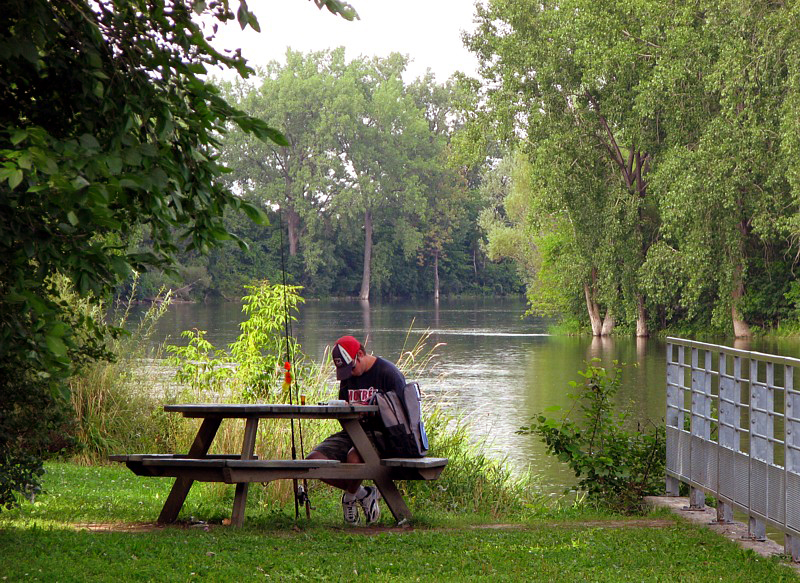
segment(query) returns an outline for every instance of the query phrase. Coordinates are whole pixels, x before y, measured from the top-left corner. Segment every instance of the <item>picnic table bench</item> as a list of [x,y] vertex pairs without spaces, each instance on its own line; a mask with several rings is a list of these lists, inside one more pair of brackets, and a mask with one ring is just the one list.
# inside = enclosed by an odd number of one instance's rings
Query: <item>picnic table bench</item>
[[[236,485],[231,524],[237,526],[243,525],[249,482],[268,482],[280,479],[366,479],[375,483],[397,522],[411,519],[411,514],[394,482],[398,480],[436,480],[448,462],[446,458],[381,458],[359,422],[363,414],[377,412],[377,406],[338,405],[296,405],[178,404],[164,406],[165,411],[180,413],[185,417],[204,419],[187,454],[126,454],[109,456],[111,461],[122,462],[137,475],[177,478],[158,518],[158,523],[170,523],[175,521],[194,481],[221,482]],[[337,419],[350,437],[365,463],[352,464],[331,460],[262,460],[253,455],[258,421],[263,418],[306,419]],[[208,454],[209,450],[223,419],[240,418],[246,420],[241,454]]]

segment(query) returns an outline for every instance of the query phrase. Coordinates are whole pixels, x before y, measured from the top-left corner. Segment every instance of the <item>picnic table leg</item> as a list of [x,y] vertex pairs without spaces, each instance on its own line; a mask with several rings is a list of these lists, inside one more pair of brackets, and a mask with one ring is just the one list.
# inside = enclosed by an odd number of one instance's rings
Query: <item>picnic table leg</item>
[[350,436],[356,448],[366,464],[372,468],[377,477],[373,480],[393,515],[398,522],[411,520],[412,516],[410,510],[403,499],[393,480],[388,477],[388,471],[381,463],[380,458],[374,446],[367,436],[358,420],[347,420],[341,419],[341,424]]
[[387,505],[398,523],[411,520],[412,516],[410,510],[404,501],[402,496],[391,478],[379,478],[374,481]]
[[[244,521],[247,496],[248,495],[249,483],[237,483],[231,520],[231,524],[236,527],[241,527]],[[254,449],[258,423],[258,417],[247,417],[241,456],[241,460],[253,459]]]
[[[170,523],[175,521],[192,485],[194,480],[183,477],[178,477],[174,484],[158,518],[158,523]],[[221,418],[208,417],[204,419],[187,456],[191,458],[201,458],[206,455],[221,423]]]

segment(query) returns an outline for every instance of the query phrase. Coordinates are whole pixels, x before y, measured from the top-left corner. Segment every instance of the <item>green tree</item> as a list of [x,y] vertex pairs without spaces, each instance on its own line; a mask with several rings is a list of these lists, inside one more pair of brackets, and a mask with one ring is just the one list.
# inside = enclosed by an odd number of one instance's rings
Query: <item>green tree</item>
[[[420,169],[432,154],[427,122],[406,89],[401,76],[407,64],[407,58],[395,53],[386,58],[356,58],[336,73],[337,77],[334,108],[337,115],[335,129],[339,150],[345,157],[345,171],[341,191],[331,204],[332,211],[342,218],[342,228],[351,230],[350,237],[362,232],[363,263],[359,298],[368,301],[372,285],[380,286],[390,279],[393,265],[392,256],[413,259],[422,243],[422,234],[408,217],[423,205]],[[380,253],[375,257],[377,227]],[[355,230],[355,224],[360,224],[361,229]]]
[[437,84],[429,71],[426,76],[418,79],[409,88],[409,92],[413,97],[418,108],[423,112],[428,124],[429,139],[433,155],[419,168],[425,202],[420,217],[420,229],[425,235],[418,254],[421,265],[430,262],[433,273],[433,298],[438,301],[440,295],[440,262],[444,257],[448,243],[453,242],[456,229],[466,217],[468,191],[467,183],[456,167],[449,162],[451,140],[464,124],[460,109],[465,100],[457,94],[463,88],[452,79],[442,85]]
[[[665,242],[677,253],[686,273],[682,301],[691,314],[709,304],[713,310],[712,323],[741,337],[751,334],[743,309],[769,282],[758,282],[760,267],[765,261],[779,268],[783,255],[793,254],[790,241],[797,221],[797,142],[798,65],[796,61],[798,8],[794,3],[755,2],[741,3],[724,0],[704,2],[675,11],[664,10],[663,19],[671,33],[651,37],[652,52],[657,56],[659,75],[653,79],[647,105],[670,113],[661,120],[671,145],[659,161],[652,184],[661,192],[660,210],[663,217]],[[774,307],[782,298],[782,293],[775,293],[772,302]],[[763,319],[760,314],[750,313],[756,322]],[[768,305],[761,312],[774,311]]]
[[[588,289],[581,275],[585,269],[575,269],[583,263],[575,234],[567,213],[552,209],[542,204],[545,200],[533,196],[532,169],[523,153],[517,151],[507,155],[487,172],[481,188],[486,206],[480,216],[479,223],[487,236],[487,250],[491,259],[512,258],[525,282],[531,313],[550,316],[581,316],[572,298],[581,298]],[[599,314],[594,314],[595,319],[600,320]],[[587,310],[584,303],[583,314]]]
[[249,113],[280,129],[287,139],[288,146],[264,143],[241,131],[232,131],[224,142],[223,158],[233,171],[229,178],[252,200],[264,206],[279,206],[285,226],[289,257],[296,257],[302,243],[306,271],[312,278],[325,260],[318,237],[313,236],[336,183],[335,177],[341,175],[341,160],[337,157],[332,127],[331,94],[333,87],[330,60],[343,60],[343,48],[333,52],[303,53],[287,50],[286,64],[271,63],[264,71],[259,71],[259,79],[255,85],[245,81],[226,88],[231,101]]
[[[596,3],[580,0],[545,3],[496,0],[478,8],[479,28],[467,41],[482,61],[481,73],[487,84],[487,110],[497,131],[527,152],[535,176],[531,178],[532,195],[552,210],[550,214],[563,214],[572,227],[580,260],[572,268],[581,279],[593,333],[607,334],[616,316],[637,322],[637,335],[648,335],[645,298],[636,275],[658,230],[648,193],[648,173],[653,153],[659,146],[659,131],[650,112],[643,116],[635,107],[638,85],[651,75],[652,63],[642,58],[634,37],[645,22],[635,8],[621,3]],[[601,322],[602,305],[606,306],[605,318]]]
[[[285,137],[265,123],[230,106],[204,77],[209,67],[224,66],[247,76],[249,70],[241,53],[224,54],[210,46],[201,22],[238,20],[242,27],[260,28],[245,2],[186,3],[176,0],[76,0],[67,2],[9,0],[0,16],[0,251],[0,387],[0,460],[3,478],[21,467],[35,468],[42,446],[25,439],[43,435],[47,428],[35,422],[22,434],[20,419],[58,400],[77,357],[102,355],[103,327],[90,319],[75,321],[51,284],[56,274],[65,274],[80,295],[102,297],[133,269],[169,265],[178,247],[172,232],[176,227],[188,248],[204,252],[230,236],[221,220],[225,208],[240,209],[261,222],[264,213],[241,200],[216,179],[224,172],[215,152],[229,122],[264,139],[285,144]],[[127,238],[137,235],[143,226],[153,244],[149,253],[130,252]],[[1,480],[0,503],[10,502],[20,483]],[[314,1],[352,19],[352,9],[336,0]]]

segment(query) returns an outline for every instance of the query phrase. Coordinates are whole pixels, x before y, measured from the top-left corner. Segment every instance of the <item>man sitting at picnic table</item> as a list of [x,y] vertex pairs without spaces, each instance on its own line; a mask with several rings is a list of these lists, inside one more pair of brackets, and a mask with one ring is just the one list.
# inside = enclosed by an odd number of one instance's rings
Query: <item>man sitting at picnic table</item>
[[[353,405],[367,405],[374,394],[378,391],[384,392],[402,390],[406,383],[404,376],[393,363],[381,357],[366,353],[360,342],[352,336],[343,336],[337,340],[332,351],[332,359],[336,367],[337,378],[340,382],[339,399],[346,401]],[[375,486],[362,486],[360,479],[343,480],[323,480],[328,484],[343,490],[342,504],[345,523],[357,525],[360,520],[358,509],[359,505],[363,510],[367,523],[374,523],[380,518],[379,491]],[[340,431],[327,438],[310,452],[307,459],[323,459],[338,460],[344,463],[364,463],[346,431]],[[375,443],[380,444],[383,436],[373,423],[373,415],[362,420],[366,433]]]

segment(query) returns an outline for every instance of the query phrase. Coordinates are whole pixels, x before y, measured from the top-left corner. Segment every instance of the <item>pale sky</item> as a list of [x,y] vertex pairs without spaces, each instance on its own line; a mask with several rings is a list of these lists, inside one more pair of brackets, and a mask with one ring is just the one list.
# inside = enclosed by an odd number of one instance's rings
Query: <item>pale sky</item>
[[313,0],[251,0],[247,3],[259,20],[262,33],[256,33],[248,27],[244,32],[235,21],[220,30],[214,43],[217,48],[242,48],[242,53],[252,66],[263,65],[273,60],[283,62],[287,47],[303,52],[316,51],[345,45],[347,60],[360,56],[385,56],[394,51],[409,55],[412,60],[405,75],[408,82],[424,74],[427,68],[431,69],[439,83],[443,83],[454,71],[462,71],[472,76],[476,76],[476,59],[463,45],[460,32],[474,29],[473,17],[475,0],[349,0],[361,19],[349,22],[324,10],[319,10]]

